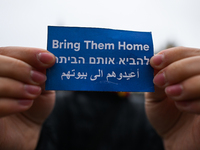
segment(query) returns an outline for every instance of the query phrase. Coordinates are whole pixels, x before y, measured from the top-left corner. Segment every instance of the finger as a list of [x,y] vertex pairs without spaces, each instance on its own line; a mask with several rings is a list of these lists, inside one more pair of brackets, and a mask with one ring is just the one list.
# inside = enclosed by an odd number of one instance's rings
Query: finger
[[13,58],[5,56],[0,55],[0,64],[4,64],[0,66],[0,77],[5,77],[13,79],[26,83],[31,84],[35,84],[37,85],[42,83],[46,81],[46,76],[43,74],[35,70],[28,64],[20,60]]
[[0,98],[0,118],[5,116],[20,112],[28,110],[32,105],[33,104],[33,100],[20,99],[16,100],[17,99],[4,98]]
[[169,86],[165,88],[165,92],[167,95],[167,96],[176,101],[189,101],[200,99],[200,91],[199,93],[200,85],[200,75],[199,75],[192,77],[186,80],[181,83]]
[[35,68],[38,69],[42,69],[51,67],[55,62],[55,56],[46,50],[41,49],[37,48],[33,48],[19,47],[0,47],[0,55],[3,55],[15,58],[23,61],[29,64]]
[[170,64],[181,59],[182,59],[194,56],[200,56],[200,49],[193,48],[179,47],[174,47],[176,48],[172,48],[164,50],[152,57],[150,61],[151,66],[155,69],[156,69],[160,70],[164,68]]
[[40,124],[44,122],[44,121],[49,115],[53,109],[54,108],[55,98],[55,91],[42,91],[41,95],[37,98],[34,100],[34,104],[32,106],[28,111],[24,112],[24,116],[25,114],[27,118],[28,118],[36,123]]
[[191,57],[180,60],[173,63],[169,65],[158,73],[154,78],[153,83],[154,81],[154,84],[160,87],[165,87],[169,85],[175,84],[181,82],[186,79],[196,75],[200,74],[200,65],[199,67],[200,61],[200,56],[193,56],[195,57]]
[[40,96],[41,91],[41,87],[39,86],[24,84],[18,81],[7,78],[0,78],[0,97],[14,98],[25,99],[35,99],[39,94]]
[[200,98],[199,100],[187,101],[176,101],[175,104],[177,108],[181,111],[183,111],[191,113],[200,114]]

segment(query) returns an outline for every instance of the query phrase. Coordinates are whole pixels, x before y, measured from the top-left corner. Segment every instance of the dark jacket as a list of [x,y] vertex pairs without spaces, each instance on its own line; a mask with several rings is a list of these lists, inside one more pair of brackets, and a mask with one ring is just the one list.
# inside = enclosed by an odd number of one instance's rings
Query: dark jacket
[[164,149],[161,138],[159,137],[151,126],[146,117],[144,106],[144,94],[134,94],[127,97],[120,97],[117,93],[101,92],[57,92],[57,98],[55,107],[52,113],[46,121],[43,126],[43,127],[38,145],[37,150],[160,150]]

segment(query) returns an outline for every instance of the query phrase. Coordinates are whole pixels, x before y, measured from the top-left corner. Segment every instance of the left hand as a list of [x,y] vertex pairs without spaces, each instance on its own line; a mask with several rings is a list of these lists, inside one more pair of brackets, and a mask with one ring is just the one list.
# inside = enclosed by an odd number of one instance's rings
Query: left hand
[[179,47],[167,49],[154,56],[150,61],[151,65],[155,70],[154,84],[155,84],[155,93],[146,93],[146,101],[145,105],[148,118],[158,133],[163,139],[164,143],[166,149],[183,150],[195,150],[200,149],[200,143],[199,145],[200,135],[200,71],[200,49],[189,48]]

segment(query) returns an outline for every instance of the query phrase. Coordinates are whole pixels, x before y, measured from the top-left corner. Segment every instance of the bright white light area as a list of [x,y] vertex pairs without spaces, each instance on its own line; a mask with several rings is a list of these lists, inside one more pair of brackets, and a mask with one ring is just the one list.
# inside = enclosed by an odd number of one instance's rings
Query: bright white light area
[[169,42],[175,43],[178,46],[196,47],[200,49],[200,12],[199,8],[200,4],[199,0],[138,0],[102,0],[100,1],[92,0],[33,0],[35,1],[19,0],[15,1],[11,0],[0,0],[0,46],[21,46],[38,47],[46,49],[47,38],[47,25],[79,26],[88,27],[99,27],[117,29],[137,31],[152,31],[155,51],[161,50]]

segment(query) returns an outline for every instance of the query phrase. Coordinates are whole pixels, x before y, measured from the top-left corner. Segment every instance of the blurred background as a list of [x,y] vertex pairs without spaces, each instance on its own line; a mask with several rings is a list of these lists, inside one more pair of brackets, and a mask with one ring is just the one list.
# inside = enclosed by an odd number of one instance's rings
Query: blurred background
[[200,48],[200,12],[199,8],[200,4],[200,0],[137,0],[103,0],[99,1],[91,0],[38,0],[31,1],[23,0],[0,0],[0,46],[20,46],[37,47],[46,49],[47,41],[47,26],[50,25],[73,26],[90,27],[97,27],[117,29],[137,31],[148,31],[152,32],[154,44],[155,53],[163,49],[168,45],[194,47]]

